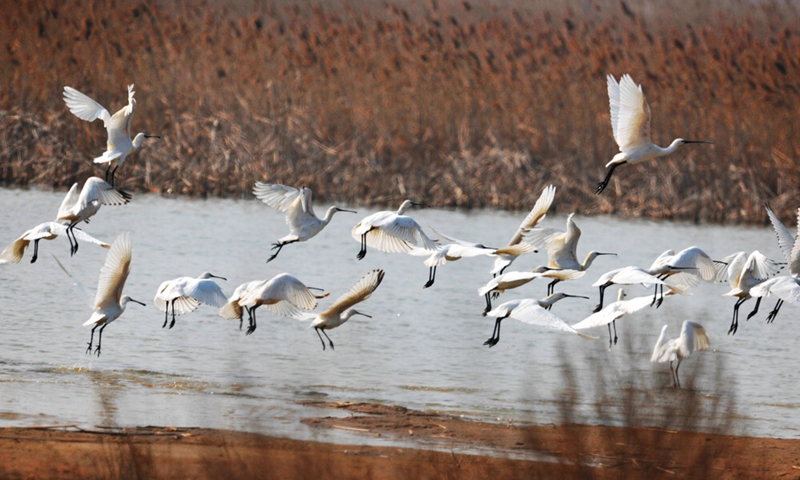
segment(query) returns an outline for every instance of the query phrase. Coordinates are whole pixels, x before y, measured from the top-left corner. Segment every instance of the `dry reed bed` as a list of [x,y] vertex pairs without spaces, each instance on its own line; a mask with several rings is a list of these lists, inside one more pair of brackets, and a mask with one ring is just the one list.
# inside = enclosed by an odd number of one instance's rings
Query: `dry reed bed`
[[[132,130],[162,134],[163,140],[151,140],[125,163],[116,176],[127,189],[195,195],[246,196],[255,180],[308,185],[322,200],[394,205],[406,196],[441,207],[529,208],[546,183],[559,186],[559,210],[718,222],[765,222],[762,204],[767,200],[787,219],[800,202],[798,113],[800,109],[800,29],[796,10],[767,3],[748,9],[730,3],[725,13],[704,11],[687,0],[662,4],[656,12],[640,12],[622,3],[599,1],[592,10],[531,11],[512,5],[474,7],[468,2],[318,6],[257,5],[248,10],[204,2],[110,1],[45,0],[14,2],[0,18],[0,177],[5,184],[65,186],[101,171],[90,163],[104,149],[105,133],[99,121],[91,125],[70,115],[60,97],[64,84],[78,88],[114,111],[124,104],[126,83],[136,83],[138,106]],[[627,73],[642,83],[653,111],[653,140],[664,145],[677,136],[715,141],[714,147],[688,146],[661,162],[622,168],[602,198],[591,193],[616,150],[609,122],[605,75]]]

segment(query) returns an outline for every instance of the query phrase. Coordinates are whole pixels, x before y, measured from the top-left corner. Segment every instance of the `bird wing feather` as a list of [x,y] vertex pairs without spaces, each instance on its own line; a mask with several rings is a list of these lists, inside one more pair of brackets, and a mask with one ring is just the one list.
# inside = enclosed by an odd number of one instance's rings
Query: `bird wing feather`
[[380,284],[384,278],[385,272],[379,268],[371,271],[362,278],[347,292],[339,297],[322,315],[337,315],[370,297],[370,296]]
[[126,232],[119,235],[113,243],[107,256],[104,264],[101,269],[95,301],[95,309],[101,309],[112,304],[118,304],[121,297],[121,293],[127,278],[130,272],[130,267],[132,251],[132,244],[130,234]]
[[545,188],[531,210],[526,216],[521,223],[514,235],[508,243],[509,246],[514,245],[522,241],[524,235],[527,233],[541,221],[545,218],[546,214],[553,202],[556,187],[552,185],[545,187]]
[[639,297],[629,300],[618,301],[608,305],[600,311],[591,315],[582,321],[572,325],[572,328],[578,330],[591,328],[606,325],[619,318],[627,314],[631,314],[650,306],[652,303],[652,296]]
[[294,203],[300,199],[300,191],[296,188],[284,185],[256,182],[253,191],[254,195],[265,204],[280,211],[285,212],[292,208]]
[[668,326],[664,325],[654,348],[651,358],[651,363],[664,362],[674,360],[669,358],[668,354],[669,348],[668,349],[671,339],[667,333]]
[[643,94],[641,86],[637,86],[629,74],[624,74],[618,84],[611,74],[608,78],[608,88],[612,126],[614,137],[621,151],[626,151],[634,149],[649,141],[650,135],[650,109]]
[[107,109],[91,98],[69,86],[65,86],[64,91],[63,98],[71,113],[83,120],[90,122],[100,118],[104,121],[104,125],[108,125],[110,121],[111,117]]
[[[787,262],[791,262],[793,250],[795,243],[795,238],[784,224],[776,215],[768,204],[765,208],[776,235],[779,247]],[[798,209],[798,214],[800,214],[800,209]]]
[[539,305],[537,301],[534,300],[529,302],[524,301],[516,308],[512,311],[510,317],[527,324],[545,327],[559,331],[577,334],[588,339],[592,338],[577,331],[561,319]]

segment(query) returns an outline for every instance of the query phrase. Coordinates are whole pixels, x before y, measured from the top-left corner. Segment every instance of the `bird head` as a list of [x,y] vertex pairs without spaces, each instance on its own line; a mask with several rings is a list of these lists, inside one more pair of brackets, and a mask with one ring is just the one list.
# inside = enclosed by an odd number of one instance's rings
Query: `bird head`
[[214,275],[207,271],[202,273],[199,277],[196,278],[201,279],[205,279],[216,278],[221,279],[226,281],[228,280],[224,277]]
[[161,136],[142,133],[141,132],[137,134],[132,143],[134,149],[135,149],[139,148],[144,139],[155,138],[161,138]]
[[139,304],[143,306],[146,306],[146,304],[142,302],[135,300],[130,297],[126,295],[120,298],[120,305],[123,309],[129,302],[133,302]]

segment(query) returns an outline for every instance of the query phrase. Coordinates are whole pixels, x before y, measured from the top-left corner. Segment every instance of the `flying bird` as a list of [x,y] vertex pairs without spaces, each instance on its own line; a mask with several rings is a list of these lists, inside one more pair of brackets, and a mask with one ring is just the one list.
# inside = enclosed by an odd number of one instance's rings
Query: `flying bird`
[[98,177],[92,177],[87,179],[79,194],[77,182],[73,185],[62,202],[57,215],[56,222],[67,225],[66,236],[70,242],[71,256],[78,252],[77,237],[74,232],[76,225],[82,221],[88,223],[90,218],[96,214],[102,205],[121,205],[126,204],[133,198],[129,193],[117,189]]
[[415,247],[408,253],[415,256],[428,257],[424,262],[425,266],[429,267],[429,278],[422,288],[428,288],[434,284],[437,267],[444,265],[448,261],[452,262],[465,258],[495,255],[497,249],[489,247],[479,243],[473,243],[457,239],[440,233],[434,229],[432,229],[439,237],[452,242],[441,246],[432,252],[423,248]]
[[[600,312],[603,308],[604,290],[613,284],[620,285],[630,285],[641,284],[645,286],[654,285],[666,285],[672,289],[672,286],[642,269],[633,266],[626,267],[615,269],[604,274],[591,286],[595,287],[599,287],[600,300],[593,313]],[[654,298],[651,305],[657,300]],[[676,292],[681,289],[675,289]]]
[[[653,351],[650,362],[657,363],[669,362],[674,386],[680,388],[680,383],[678,373],[679,367],[683,359],[688,358],[694,351],[707,350],[710,346],[708,337],[704,328],[700,325],[694,322],[688,321],[683,321],[680,337],[676,339],[671,339],[667,334],[667,325],[663,326],[658,340]],[[673,362],[677,363],[673,371]]]
[[388,211],[380,211],[367,216],[354,226],[351,232],[353,238],[361,243],[361,248],[356,258],[362,260],[366,254],[368,245],[381,251],[393,253],[409,253],[415,246],[429,251],[433,253],[438,247],[435,241],[429,238],[415,220],[403,214],[411,207],[421,205],[406,199],[396,212]]
[[[138,133],[131,142],[131,123],[136,103],[134,95],[133,85],[128,85],[128,105],[124,107],[111,116],[108,110],[91,98],[69,86],[64,87],[64,100],[71,113],[83,120],[91,122],[99,118],[103,121],[108,134],[107,149],[101,156],[94,159],[94,163],[107,164],[106,179],[113,187],[115,171],[124,161],[128,155],[139,148],[145,138],[159,138],[161,136]],[[113,160],[117,160],[116,166],[111,171],[111,164]]]
[[[277,314],[290,317],[297,313],[298,309],[313,310],[317,305],[317,299],[326,297],[330,294],[316,295],[311,292],[312,287],[308,287],[295,277],[287,273],[282,273],[263,283],[252,286],[248,293],[238,300],[238,304],[248,312],[249,324],[246,335],[252,334],[257,329],[256,315],[255,310],[263,304]],[[241,318],[241,310],[238,317],[229,316],[236,309],[224,308],[219,312],[224,318]]]
[[[715,263],[708,254],[698,247],[692,246],[677,253],[673,250],[668,250],[662,253],[647,270],[648,273],[657,277],[662,280],[669,280],[671,285],[682,287],[694,287],[703,281],[712,282],[717,278],[717,268]],[[657,284],[654,299],[658,308],[663,300],[663,284]],[[660,290],[662,296],[655,300]],[[722,261],[719,265],[725,265]]]
[[311,321],[309,328],[314,328],[322,344],[322,349],[326,349],[325,341],[321,338],[323,334],[327,340],[330,347],[334,350],[334,344],[325,331],[340,326],[356,314],[371,318],[371,316],[352,307],[369,298],[381,283],[384,277],[384,270],[376,269],[371,271],[361,279],[346,293],[341,296],[326,310],[318,314],[296,311],[289,316],[298,320]]
[[[40,240],[53,240],[59,235],[65,235],[67,231],[67,226],[56,222],[44,222],[25,232],[18,238],[4,249],[0,254],[0,264],[9,263],[19,263],[22,259],[26,250],[29,246],[30,242],[34,242],[33,254],[30,263],[36,262],[38,255],[38,245]],[[95,238],[79,230],[73,232],[73,234],[82,241],[97,244],[104,248],[109,249],[110,245]]]
[[239,319],[239,329],[242,330],[244,308],[239,302],[252,291],[264,285],[268,280],[254,280],[256,281],[247,282],[238,286],[234,291],[220,311],[220,316],[227,319]]
[[286,213],[286,222],[290,228],[290,233],[274,242],[271,250],[278,250],[267,259],[267,263],[276,258],[284,246],[296,242],[304,242],[315,236],[327,226],[336,212],[343,212],[358,213],[353,210],[348,210],[332,205],[327,211],[323,219],[319,219],[313,211],[312,198],[312,190],[305,187],[299,189],[282,185],[256,182],[253,192],[256,197],[269,206]]
[[[616,332],[615,321],[626,315],[631,314],[643,309],[652,304],[650,296],[637,297],[630,300],[623,300],[627,295],[621,287],[618,292],[617,301],[608,305],[604,308],[572,326],[576,330],[580,330],[607,325],[609,334],[609,348],[611,348],[612,344],[616,344],[618,339]],[[614,329],[613,340],[611,333],[612,324]]]
[[[510,271],[495,277],[478,289],[478,295],[486,298],[486,307],[483,313],[485,317],[492,308],[491,303],[492,296],[501,294],[508,290],[514,289],[526,284],[537,278],[545,277],[550,271],[549,267],[539,266],[533,270],[528,272],[518,271]],[[573,271],[573,274],[578,274]]]
[[554,303],[564,298],[570,297],[587,298],[558,292],[541,300],[533,299],[519,299],[506,302],[494,308],[487,315],[496,318],[493,335],[483,343],[491,348],[499,342],[501,322],[506,318],[513,318],[527,324],[540,326],[564,332],[573,333],[585,339],[593,340],[598,338],[578,332],[561,319],[547,310]]
[[616,168],[621,165],[629,163],[633,164],[672,153],[684,144],[703,143],[712,144],[708,141],[676,139],[666,148],[659,147],[652,142],[650,135],[650,126],[651,112],[640,85],[637,86],[628,73],[622,76],[619,84],[613,75],[608,74],[607,79],[611,123],[614,137],[620,150],[606,166],[609,170],[604,180],[598,184],[595,193],[600,194],[606,188]]
[[524,241],[525,235],[540,222],[545,218],[547,212],[551,206],[555,196],[556,186],[550,185],[545,188],[529,213],[523,220],[511,239],[506,246],[500,249],[495,253],[496,257],[493,267],[490,273],[494,276],[502,274],[509,265],[519,256],[524,254],[537,252],[536,247]]
[[[744,252],[737,252],[722,259],[723,264],[718,273],[718,281],[728,281],[731,290],[722,295],[738,297],[734,306],[731,325],[727,334],[735,334],[738,329],[739,308],[744,302],[752,297],[752,292],[755,287],[778,273],[782,267],[778,262],[767,257],[756,250],[749,255]],[[761,297],[765,296],[767,292],[758,292],[755,308],[748,315],[748,319],[756,314],[760,305]]]
[[191,312],[197,309],[200,304],[206,304],[216,307],[221,307],[225,304],[227,299],[221,289],[211,278],[227,279],[214,275],[209,272],[204,272],[196,278],[188,277],[179,277],[175,279],[162,282],[158,289],[154,299],[155,304],[165,315],[165,320],[161,328],[166,328],[171,308],[172,318],[169,328],[173,328],[176,320],[175,316]]

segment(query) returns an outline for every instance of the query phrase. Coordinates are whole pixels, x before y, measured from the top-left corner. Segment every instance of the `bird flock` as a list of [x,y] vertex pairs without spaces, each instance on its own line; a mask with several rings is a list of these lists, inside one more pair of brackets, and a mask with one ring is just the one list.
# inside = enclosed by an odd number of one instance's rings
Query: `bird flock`
[[[767,316],[767,323],[774,321],[784,301],[800,305],[800,243],[767,205],[766,209],[786,261],[772,260],[756,250],[749,254],[743,251],[715,260],[697,246],[663,252],[648,268],[633,265],[604,272],[592,286],[598,288],[599,301],[591,313],[571,325],[551,311],[560,299],[590,297],[555,291],[556,285],[583,277],[598,258],[619,253],[591,251],[580,262],[577,249],[581,234],[573,213],[568,216],[564,230],[542,224],[555,199],[556,187],[549,185],[544,190],[505,246],[493,247],[448,236],[433,229],[431,237],[407,212],[422,205],[406,199],[396,211],[379,211],[359,220],[350,232],[360,247],[355,259],[364,259],[369,249],[421,257],[429,275],[422,288],[434,286],[437,268],[463,258],[494,257],[485,284],[475,288],[486,304],[482,314],[496,319],[491,337],[482,344],[492,348],[499,343],[502,320],[508,318],[592,340],[599,338],[584,332],[607,326],[610,350],[617,342],[616,321],[651,308],[659,308],[667,297],[691,295],[690,289],[703,282],[727,282],[731,289],[723,295],[736,297],[728,335],[737,333],[740,306],[751,297],[757,300],[747,319],[756,315],[763,297],[777,297],[777,303]],[[77,228],[99,212],[101,206],[120,206],[131,202],[132,195],[114,186],[116,170],[145,140],[161,137],[140,132],[131,140],[131,124],[136,105],[132,84],[128,88],[128,104],[112,116],[107,109],[88,96],[70,87],[64,87],[64,102],[71,113],[85,121],[103,120],[108,136],[106,151],[92,161],[106,166],[105,178],[93,177],[72,186],[59,207],[54,221],[44,222],[26,231],[0,253],[0,263],[20,263],[30,242],[34,242],[31,264],[37,260],[40,240],[52,240],[62,234],[68,238],[71,256],[77,254],[81,242],[98,245],[108,250],[95,293],[82,284],[53,256],[63,271],[72,278],[94,312],[83,325],[92,327],[86,353],[100,355],[103,329],[121,316],[129,302],[146,305],[122,293],[132,265],[132,240],[129,232],[122,233],[110,245]],[[248,321],[245,336],[257,331],[256,309],[264,305],[274,314],[306,322],[317,334],[324,350],[335,347],[327,332],[357,315],[373,318],[354,306],[368,299],[383,281],[386,271],[374,268],[322,312],[315,312],[319,300],[330,295],[322,288],[310,287],[288,272],[240,284],[229,297],[213,279],[227,280],[210,272],[164,281],[156,290],[154,303],[164,315],[163,328],[174,328],[177,317],[194,311],[202,304],[218,308],[220,317],[238,321],[242,330],[246,312]],[[708,141],[676,139],[664,149],[650,140],[650,108],[639,85],[626,73],[618,82],[612,74],[607,77],[612,133],[620,150],[607,165],[607,175],[594,192],[601,195],[618,166],[645,161],[673,153],[682,145]],[[311,188],[256,182],[252,194],[268,206],[284,214],[290,232],[274,242],[267,263],[276,259],[284,247],[312,239],[330,223],[337,212],[358,213],[332,205],[321,220],[314,212]],[[696,351],[710,348],[707,332],[700,324],[686,320],[677,339],[669,339],[665,324],[654,347],[651,362],[669,362],[673,385],[680,386],[678,371],[681,361]],[[518,298],[493,306],[493,300],[540,277],[548,280],[545,298]],[[621,286],[617,291],[617,301],[604,306],[605,289],[612,286],[640,285],[652,289],[652,294],[629,299]],[[519,256],[545,251],[548,261],[530,270],[507,271]],[[777,276],[788,263],[788,275]],[[93,335],[99,326],[97,344]]]

